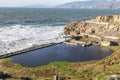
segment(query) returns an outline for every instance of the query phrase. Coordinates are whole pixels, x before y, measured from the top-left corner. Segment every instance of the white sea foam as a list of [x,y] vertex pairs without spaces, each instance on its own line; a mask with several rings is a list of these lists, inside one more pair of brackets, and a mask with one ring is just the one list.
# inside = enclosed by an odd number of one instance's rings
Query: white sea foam
[[5,54],[12,52],[18,51],[23,49],[31,47],[37,45],[45,44],[50,43],[56,43],[61,42],[65,40],[63,36],[64,36],[63,34],[63,30],[64,26],[54,26],[56,27],[50,26],[43,26],[37,27],[18,25],[13,26],[4,28],[0,28],[0,55]]

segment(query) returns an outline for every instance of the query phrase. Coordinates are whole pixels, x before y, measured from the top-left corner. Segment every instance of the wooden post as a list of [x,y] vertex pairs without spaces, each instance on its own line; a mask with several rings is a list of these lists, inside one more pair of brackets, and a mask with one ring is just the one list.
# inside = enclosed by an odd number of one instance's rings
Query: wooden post
[[59,78],[57,74],[55,77],[54,75],[54,80],[59,80]]

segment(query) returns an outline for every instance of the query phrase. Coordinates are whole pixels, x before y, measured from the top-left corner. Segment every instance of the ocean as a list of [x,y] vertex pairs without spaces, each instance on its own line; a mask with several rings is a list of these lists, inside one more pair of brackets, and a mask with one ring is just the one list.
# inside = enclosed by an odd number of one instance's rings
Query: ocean
[[64,26],[70,22],[74,21],[90,19],[94,18],[97,16],[103,15],[107,15],[120,14],[120,9],[51,9],[33,8],[0,8],[0,55],[17,51],[34,46],[44,44],[53,43],[57,43],[61,42],[65,40],[64,35],[64,31],[63,33]]

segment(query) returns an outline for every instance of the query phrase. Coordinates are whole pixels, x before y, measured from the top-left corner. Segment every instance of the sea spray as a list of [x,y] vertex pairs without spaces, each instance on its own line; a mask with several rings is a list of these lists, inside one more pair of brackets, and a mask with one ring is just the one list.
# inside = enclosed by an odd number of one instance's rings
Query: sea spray
[[19,25],[16,25],[12,26],[4,28],[0,28],[0,55],[1,55],[17,51],[21,50],[37,45],[47,44],[50,43],[57,43],[61,42],[65,40],[63,36],[64,36],[63,32],[64,26],[29,26]]

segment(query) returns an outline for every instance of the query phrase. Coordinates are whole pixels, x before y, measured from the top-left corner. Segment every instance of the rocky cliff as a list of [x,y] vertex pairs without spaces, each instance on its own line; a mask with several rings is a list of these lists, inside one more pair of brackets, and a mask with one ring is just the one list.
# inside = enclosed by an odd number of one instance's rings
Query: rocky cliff
[[116,39],[120,38],[120,15],[110,15],[108,16],[98,16],[97,18],[90,20],[80,21],[72,22],[66,25],[64,31],[65,34],[68,35],[73,36],[77,36],[86,34],[89,35],[93,35],[101,37],[105,37],[106,36],[110,38],[110,37],[113,38],[118,38]]
[[72,40],[70,42],[72,41],[75,42],[77,41],[78,44],[80,41],[85,41],[85,44],[83,45],[87,45],[90,41],[90,44],[101,45],[101,46],[105,46],[120,45],[120,15],[110,15],[108,16],[99,16],[94,19],[81,21],[72,22],[66,25],[64,29],[64,31],[65,35],[70,37]]

